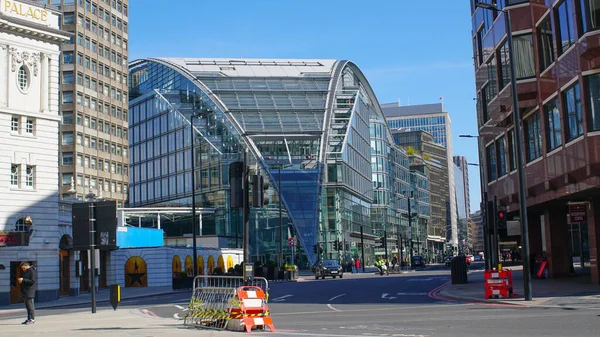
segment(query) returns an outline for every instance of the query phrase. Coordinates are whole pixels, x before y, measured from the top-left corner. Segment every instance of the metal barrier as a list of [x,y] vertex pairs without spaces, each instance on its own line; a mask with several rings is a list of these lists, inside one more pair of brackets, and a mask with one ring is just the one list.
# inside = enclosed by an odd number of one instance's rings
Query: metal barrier
[[265,294],[265,305],[268,298],[269,285],[267,279],[260,277],[255,277],[252,282],[247,282],[240,276],[200,275],[194,278],[193,287],[193,292],[189,305],[188,312],[184,318],[184,325],[188,325],[216,329],[226,329],[230,320],[240,316],[240,301],[238,298],[236,290],[240,287],[247,286],[252,286],[257,287],[263,290]]
[[199,275],[194,278],[193,285],[194,293],[197,288],[209,287],[222,288],[237,288],[241,286],[257,286],[261,288],[266,293],[268,298],[269,286],[268,279],[261,277],[255,277],[253,281],[247,283],[242,276],[235,276],[213,275]]
[[225,329],[228,323],[232,318],[232,309],[239,306],[237,298],[236,289],[231,288],[204,287],[195,289],[190,302],[188,314],[184,318],[184,325],[192,325],[198,327],[204,327],[216,329]]

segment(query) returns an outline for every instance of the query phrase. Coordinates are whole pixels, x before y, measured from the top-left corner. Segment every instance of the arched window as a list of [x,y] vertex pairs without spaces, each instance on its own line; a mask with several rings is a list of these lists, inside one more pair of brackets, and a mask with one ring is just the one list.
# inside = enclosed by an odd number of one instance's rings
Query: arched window
[[24,91],[28,89],[29,83],[29,75],[27,70],[25,66],[21,66],[18,71],[18,84],[20,89]]
[[29,230],[29,226],[31,226],[32,222],[30,217],[28,216],[24,217],[23,217],[17,220],[15,224],[15,231],[18,232],[28,232]]

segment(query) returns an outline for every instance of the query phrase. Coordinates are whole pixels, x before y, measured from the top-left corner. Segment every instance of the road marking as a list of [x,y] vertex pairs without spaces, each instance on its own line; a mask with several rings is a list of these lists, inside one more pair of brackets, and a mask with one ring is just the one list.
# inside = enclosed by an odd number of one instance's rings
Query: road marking
[[382,299],[386,298],[390,300],[398,298],[396,297],[386,297],[390,294],[388,293],[382,293],[381,299],[382,297]]
[[187,309],[182,306],[178,305],[173,305],[176,307],[181,310],[184,310]]
[[153,312],[146,309],[145,309],[140,310],[143,311],[141,312],[147,315],[155,317],[160,317],[154,313]]
[[179,320],[182,318],[180,318],[178,313],[175,313],[173,316],[174,318]]
[[286,295],[273,299],[271,299],[271,302],[280,302],[285,301],[285,299],[294,296],[292,295]]
[[401,293],[397,293],[397,295],[408,296],[421,296],[428,295],[428,293],[409,293],[399,292]]
[[331,304],[327,304],[327,307],[334,311],[341,312],[342,310],[337,309],[332,306]]
[[336,299],[346,295],[345,293],[343,294],[341,294],[333,297],[329,299],[330,302]]

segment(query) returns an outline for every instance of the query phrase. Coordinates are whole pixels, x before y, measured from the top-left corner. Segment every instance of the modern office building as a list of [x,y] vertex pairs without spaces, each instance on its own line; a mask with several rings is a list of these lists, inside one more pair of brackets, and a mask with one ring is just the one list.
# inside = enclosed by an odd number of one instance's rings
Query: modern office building
[[[512,19],[512,27],[505,27],[505,14],[475,7],[472,0],[472,30],[478,103],[477,115],[488,197],[497,198],[499,206],[508,210],[509,219],[519,217],[519,196],[516,149],[521,146],[523,151],[526,199],[531,253],[539,255],[545,252],[549,260],[549,276],[556,277],[571,275],[572,257],[579,249],[589,258],[593,283],[600,283],[600,220],[599,177],[600,149],[597,145],[600,140],[600,106],[598,102],[600,95],[600,23],[597,19],[600,4],[596,1],[551,0],[545,1],[496,1],[500,7],[505,6]],[[517,92],[523,137],[522,145],[515,142],[512,91],[509,62],[513,62],[515,67]],[[514,52],[512,56],[508,53],[507,31],[514,32]],[[576,241],[583,242],[582,248],[568,243]],[[574,236],[581,236],[582,240],[573,240]]]
[[467,159],[465,156],[453,156],[453,161],[455,165],[459,167],[463,176],[462,178],[465,186],[464,190],[460,192],[457,188],[455,193],[464,193],[464,198],[466,202],[467,212],[467,219],[471,218],[470,217],[470,203],[469,180],[469,170],[468,172],[469,167]]
[[60,116],[58,104],[59,90],[58,86],[60,45],[70,37],[60,29],[60,12],[31,1],[0,1],[0,145],[0,206],[0,289],[0,306],[22,301],[17,280],[21,272],[20,265],[21,261],[29,261],[37,267],[39,280],[36,301],[55,300],[63,289],[60,284],[59,273],[60,267],[59,242],[64,231],[58,224],[58,140]]
[[427,225],[427,249],[431,251],[440,252],[445,250],[444,242],[452,242],[451,218],[449,194],[449,184],[447,164],[446,148],[436,143],[432,135],[424,131],[393,130],[392,133],[395,144],[406,149],[409,156],[411,171],[419,172],[428,177],[430,185],[430,197],[431,215]]
[[474,224],[474,231],[472,245],[473,249],[473,253],[484,253],[484,239],[483,220],[481,211],[477,211],[469,216]]
[[[120,208],[127,200],[129,179],[128,110],[128,0],[38,0],[58,7],[64,13],[60,27],[72,34],[72,38],[61,47],[62,54],[60,62],[60,97],[62,121],[60,129],[60,199],[83,199],[91,190],[98,196],[117,201]],[[71,191],[71,180],[74,180],[75,191]]]
[[[376,241],[387,232],[389,253],[394,253],[393,239],[409,230],[407,212],[409,191],[420,199],[416,209],[421,209],[424,217],[429,214],[427,180],[420,176],[414,178],[419,185],[412,187],[406,152],[395,147],[376,97],[360,69],[350,61],[267,59],[142,59],[130,64],[130,100],[131,186],[128,203],[134,207],[191,206],[192,191],[196,194],[197,206],[214,210],[211,214],[203,215],[200,234],[219,238],[220,245],[240,247],[242,230],[240,210],[230,208],[229,173],[230,163],[241,160],[248,150],[251,174],[261,174],[269,183],[270,203],[264,207],[251,209],[250,220],[251,230],[250,243],[253,260],[276,261],[282,232],[284,260],[289,262],[293,247],[297,265],[306,269],[319,258],[362,258],[362,248],[367,263],[373,263],[376,252]],[[161,224],[168,237],[188,237],[192,231],[190,217],[182,216]],[[287,237],[296,237],[297,246],[287,246]],[[190,120],[195,128],[191,137]],[[360,248],[361,232],[365,244]],[[196,179],[192,187],[192,170]]]
[[447,200],[449,200],[448,217],[448,243],[456,247],[458,243],[457,234],[456,204],[454,182],[454,170],[452,162],[452,142],[451,121],[448,113],[445,109],[442,103],[418,105],[400,106],[399,103],[390,103],[381,105],[389,125],[392,130],[425,131],[432,135],[435,143],[440,145],[446,149],[445,155],[446,159],[448,183],[448,195]]
[[455,163],[453,163],[454,172],[455,188],[456,193],[455,193],[454,197],[456,201],[456,207],[458,243],[458,252],[461,253],[468,251],[468,243],[469,221],[468,205],[465,192],[466,184],[464,179],[465,175],[462,169]]

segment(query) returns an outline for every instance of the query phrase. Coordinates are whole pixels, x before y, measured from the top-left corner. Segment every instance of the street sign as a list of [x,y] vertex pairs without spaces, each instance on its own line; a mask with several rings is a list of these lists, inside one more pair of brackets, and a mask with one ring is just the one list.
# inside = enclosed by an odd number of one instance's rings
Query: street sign
[[507,236],[517,236],[521,235],[521,232],[520,221],[516,221],[512,220],[514,221],[507,221]]
[[568,206],[569,213],[568,216],[568,223],[572,224],[575,223],[580,223],[587,222],[587,203],[583,202],[584,203],[569,203]]
[[290,247],[295,245],[295,239],[293,238],[288,238],[288,246],[290,246]]

